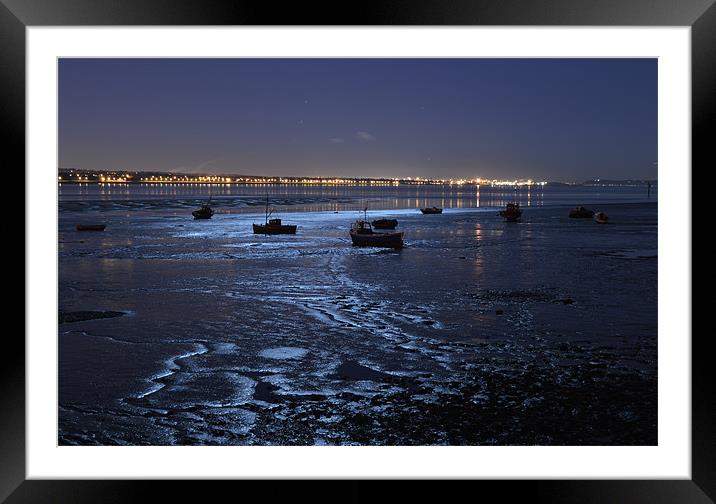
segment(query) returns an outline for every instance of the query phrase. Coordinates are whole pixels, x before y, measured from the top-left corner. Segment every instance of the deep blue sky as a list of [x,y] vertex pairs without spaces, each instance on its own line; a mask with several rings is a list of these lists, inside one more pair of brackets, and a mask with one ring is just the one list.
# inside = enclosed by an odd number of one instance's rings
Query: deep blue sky
[[142,170],[279,175],[399,176],[519,178],[577,181],[593,178],[657,178],[657,59],[124,59],[61,59],[59,63],[59,164],[60,168]]

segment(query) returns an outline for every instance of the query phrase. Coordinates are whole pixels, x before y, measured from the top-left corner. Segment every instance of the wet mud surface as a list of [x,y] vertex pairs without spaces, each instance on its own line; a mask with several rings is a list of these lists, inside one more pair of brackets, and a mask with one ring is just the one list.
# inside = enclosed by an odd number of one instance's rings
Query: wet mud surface
[[[175,215],[126,218],[126,214],[106,212],[107,232],[77,241],[67,211],[60,218],[60,303],[59,350],[59,444],[162,445],[171,444],[252,445],[652,445],[657,443],[657,296],[656,205],[616,204],[606,208],[614,224],[603,226],[567,218],[568,207],[526,210],[522,223],[505,223],[491,211],[466,211],[426,217],[407,211],[386,212],[380,217],[397,218],[406,234],[406,248],[400,252],[352,248],[347,233],[353,213],[296,213],[290,218],[300,227],[296,236],[257,237],[250,233],[251,216],[223,215],[201,224]],[[105,319],[107,313],[129,314]]]

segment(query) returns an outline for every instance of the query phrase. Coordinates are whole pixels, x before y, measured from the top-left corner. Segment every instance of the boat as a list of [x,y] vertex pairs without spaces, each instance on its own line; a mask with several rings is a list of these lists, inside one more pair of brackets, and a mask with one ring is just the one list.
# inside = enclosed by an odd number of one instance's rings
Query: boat
[[592,218],[594,215],[594,211],[581,206],[573,208],[569,212],[569,218]]
[[371,225],[365,217],[367,209],[364,209],[364,219],[356,221],[352,226],[349,233],[354,246],[371,247],[378,247],[400,249],[403,247],[403,232],[396,232],[378,233],[373,230]]
[[192,215],[193,215],[195,219],[211,219],[214,213],[212,209],[207,205],[205,205],[198,209],[199,210],[192,211]]
[[438,208],[434,206],[432,207],[426,208],[422,208],[421,211],[424,214],[441,214],[442,212],[442,208]]
[[519,207],[519,203],[507,203],[505,209],[499,212],[499,215],[503,217],[508,222],[515,222],[520,220],[523,211]]
[[609,218],[607,214],[603,212],[598,212],[594,214],[593,219],[598,223],[603,224],[607,224]]
[[373,228],[378,229],[395,229],[399,222],[395,219],[380,219],[372,221]]
[[296,234],[297,225],[284,225],[279,217],[273,219],[269,219],[263,224],[253,224],[253,234]]
[[193,214],[194,219],[211,219],[214,213],[213,209],[210,206],[211,196],[208,201],[205,205],[202,205],[199,209],[192,211],[192,216]]
[[267,195],[266,199],[265,224],[252,224],[254,234],[296,234],[297,225],[284,225],[280,218],[269,219],[273,212],[273,208],[269,210],[269,200]]
[[77,224],[76,226],[76,230],[79,231],[104,231],[107,225],[103,224]]

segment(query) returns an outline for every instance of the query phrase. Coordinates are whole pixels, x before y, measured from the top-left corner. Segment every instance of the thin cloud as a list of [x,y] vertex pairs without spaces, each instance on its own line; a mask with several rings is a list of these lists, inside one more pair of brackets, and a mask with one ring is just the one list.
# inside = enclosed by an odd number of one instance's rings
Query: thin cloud
[[371,134],[369,132],[363,131],[357,131],[355,137],[358,139],[364,141],[374,141],[375,137]]
[[336,144],[340,144],[345,143],[345,140],[342,138],[331,138],[328,140],[332,143]]

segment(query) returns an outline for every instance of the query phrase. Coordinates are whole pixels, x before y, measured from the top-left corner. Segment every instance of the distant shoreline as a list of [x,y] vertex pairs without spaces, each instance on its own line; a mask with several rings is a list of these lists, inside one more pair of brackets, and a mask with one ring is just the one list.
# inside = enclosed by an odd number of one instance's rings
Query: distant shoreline
[[318,176],[269,176],[226,174],[220,175],[165,172],[99,171],[67,169],[58,169],[58,183],[79,184],[150,184],[163,185],[170,184],[193,185],[309,185],[354,186],[416,186],[425,185],[448,186],[507,187],[583,186],[630,187],[658,186],[657,180],[639,179],[592,179],[582,182],[538,181],[528,178],[488,179],[479,177],[454,179],[415,177],[393,178]]
[[599,183],[567,183],[561,182],[529,183],[516,183],[512,184],[502,183],[449,182],[427,181],[388,181],[380,179],[357,179],[353,181],[334,181],[330,179],[309,181],[290,181],[286,180],[278,181],[231,181],[227,182],[221,181],[157,180],[109,180],[105,181],[95,180],[62,179],[58,181],[58,185],[115,185],[119,186],[127,185],[168,186],[174,185],[191,186],[245,186],[249,187],[262,186],[332,186],[355,187],[384,187],[415,186],[480,187],[502,188],[507,187],[521,188],[525,189],[547,187],[646,187],[658,188],[658,183],[643,181],[614,181]]

